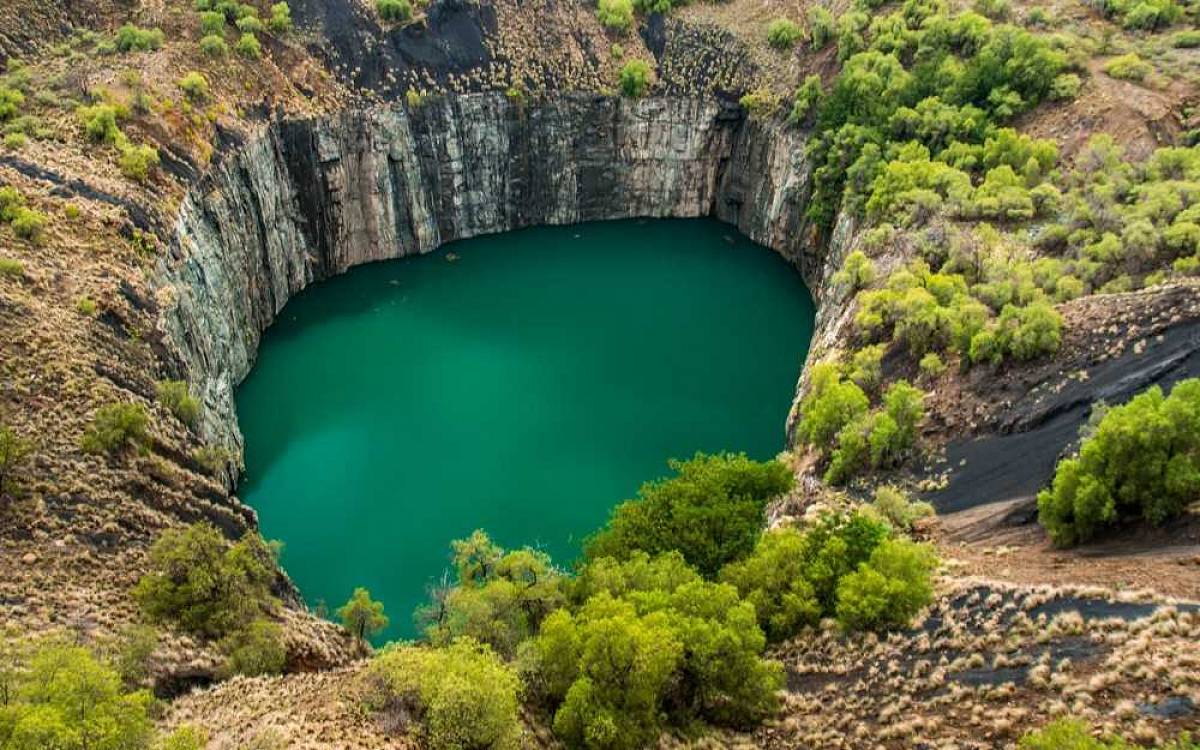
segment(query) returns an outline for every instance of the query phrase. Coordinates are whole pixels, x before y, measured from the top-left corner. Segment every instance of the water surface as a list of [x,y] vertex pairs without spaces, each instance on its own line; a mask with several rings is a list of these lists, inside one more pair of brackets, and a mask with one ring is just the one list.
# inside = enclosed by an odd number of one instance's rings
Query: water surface
[[259,513],[264,535],[284,541],[283,563],[312,606],[324,600],[332,611],[358,586],[368,586],[393,620],[385,638],[413,637],[412,612],[446,565],[449,541],[483,527],[504,546],[539,545],[565,565],[577,555],[581,538],[603,523],[612,505],[634,494],[640,482],[665,474],[667,458],[728,449],[767,459],[782,449],[784,422],[810,338],[815,310],[797,273],[779,257],[713,220],[658,220],[613,222],[535,229],[457,242],[432,255],[365,266],[309,289],[291,301],[263,339],[257,366],[236,393],[245,444],[246,478],[239,492]]

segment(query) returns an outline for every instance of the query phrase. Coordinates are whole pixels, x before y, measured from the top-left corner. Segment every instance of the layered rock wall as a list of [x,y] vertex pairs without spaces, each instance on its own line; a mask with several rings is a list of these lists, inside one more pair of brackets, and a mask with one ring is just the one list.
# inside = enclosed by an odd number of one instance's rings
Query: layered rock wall
[[240,151],[217,164],[184,202],[177,221],[175,243],[157,271],[165,303],[161,324],[193,386],[205,403],[202,431],[208,440],[241,450],[232,390],[251,369],[260,337],[291,296],[312,283],[362,263],[427,252],[453,240],[536,225],[623,218],[715,216],[793,261],[817,291],[826,264],[823,254],[810,247],[804,211],[811,179],[801,133],[746,118],[740,108],[712,101],[659,98],[631,100],[589,95],[564,95],[539,103],[523,103],[495,93],[430,99],[416,108],[398,105],[274,125]]

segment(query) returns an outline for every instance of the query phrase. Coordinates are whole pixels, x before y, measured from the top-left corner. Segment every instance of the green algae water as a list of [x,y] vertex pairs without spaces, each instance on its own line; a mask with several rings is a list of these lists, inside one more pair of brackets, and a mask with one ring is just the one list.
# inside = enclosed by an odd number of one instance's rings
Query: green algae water
[[778,256],[713,220],[648,220],[540,228],[458,242],[428,256],[367,265],[309,289],[291,301],[264,337],[256,366],[236,394],[247,465],[241,496],[259,512],[263,534],[284,543],[282,562],[311,605],[326,601],[331,612],[361,585],[384,603],[392,623],[383,639],[414,637],[412,613],[448,564],[449,542],[482,527],[505,547],[538,546],[564,566],[577,556],[582,538],[602,524],[613,505],[633,495],[643,481],[666,474],[668,458],[732,449],[765,460],[783,448],[785,419],[812,332],[814,305],[798,274]]

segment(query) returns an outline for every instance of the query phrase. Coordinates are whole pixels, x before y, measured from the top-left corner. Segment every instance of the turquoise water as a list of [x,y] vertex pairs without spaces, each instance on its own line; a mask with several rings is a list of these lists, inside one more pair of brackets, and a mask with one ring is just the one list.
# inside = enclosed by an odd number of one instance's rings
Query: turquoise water
[[729,449],[768,459],[783,447],[784,421],[812,332],[814,306],[798,274],[779,257],[713,220],[657,220],[612,222],[529,230],[459,242],[428,256],[365,266],[309,289],[291,301],[264,337],[256,367],[236,393],[247,467],[240,496],[258,510],[264,536],[284,541],[283,564],[311,604],[326,601],[331,612],[361,585],[384,603],[392,622],[385,638],[413,637],[412,612],[447,564],[449,541],[482,527],[504,546],[539,545],[565,566],[577,555],[581,538],[603,523],[612,505],[633,495],[642,481],[665,474],[667,458]]

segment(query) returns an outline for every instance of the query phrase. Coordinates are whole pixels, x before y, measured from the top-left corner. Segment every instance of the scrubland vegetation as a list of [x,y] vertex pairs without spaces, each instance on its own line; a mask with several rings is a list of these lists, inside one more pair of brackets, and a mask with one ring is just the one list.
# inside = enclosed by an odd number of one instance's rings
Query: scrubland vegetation
[[[418,717],[435,747],[460,747],[467,737],[505,747],[516,725],[514,692],[518,674],[525,698],[548,714],[556,734],[571,747],[637,748],[671,728],[684,730],[698,723],[745,729],[776,713],[783,672],[766,654],[767,643],[790,637],[831,617],[848,630],[903,628],[932,598],[933,551],[897,536],[897,528],[875,512],[823,516],[815,526],[762,532],[766,502],[791,487],[791,471],[776,462],[759,463],[737,455],[699,456],[672,465],[676,475],[644,485],[637,498],[615,508],[608,524],[590,539],[574,575],[556,568],[544,554],[532,549],[503,551],[481,531],[452,544],[453,581],[437,589],[416,617],[430,646],[392,646],[376,658],[368,677],[368,703],[389,720]],[[440,722],[439,696],[450,692],[483,708],[454,724],[455,740]],[[485,670],[498,676],[486,686],[456,675]],[[890,511],[903,519],[911,509],[904,497],[891,498]],[[426,661],[440,665],[433,673],[413,667]]]

